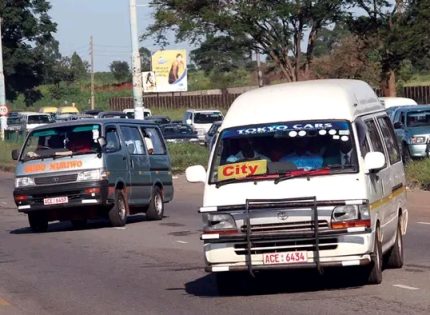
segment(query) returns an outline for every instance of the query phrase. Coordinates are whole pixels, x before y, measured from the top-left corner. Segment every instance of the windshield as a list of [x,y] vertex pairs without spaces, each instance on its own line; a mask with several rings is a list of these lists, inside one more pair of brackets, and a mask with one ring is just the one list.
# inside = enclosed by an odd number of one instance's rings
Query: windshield
[[407,112],[407,116],[406,121],[407,127],[415,127],[426,126],[430,126],[430,110],[428,111],[413,111]]
[[50,128],[31,132],[25,144],[21,159],[25,160],[61,156],[94,153],[98,153],[100,148],[97,140],[100,136],[100,125],[88,124],[90,125],[84,125]]
[[21,117],[16,117],[17,116],[13,117],[8,117],[7,120],[7,125],[20,125],[21,123]]
[[283,122],[230,128],[222,131],[216,148],[210,176],[210,183],[215,183],[233,179],[235,180],[247,178],[278,178],[291,173],[305,175],[308,170],[315,175],[322,175],[315,170],[328,170],[324,174],[335,172],[357,172],[358,164],[350,123],[346,121],[325,121],[305,121]]
[[219,121],[223,119],[222,114],[219,112],[207,112],[203,113],[195,113],[194,119],[194,123],[199,124],[207,124],[212,123],[216,121]]
[[166,135],[193,135],[194,133],[193,129],[190,126],[186,125],[179,125],[175,126],[163,126],[162,129],[162,133]]
[[31,115],[29,116],[28,117],[28,124],[39,124],[50,123],[50,117],[47,115]]

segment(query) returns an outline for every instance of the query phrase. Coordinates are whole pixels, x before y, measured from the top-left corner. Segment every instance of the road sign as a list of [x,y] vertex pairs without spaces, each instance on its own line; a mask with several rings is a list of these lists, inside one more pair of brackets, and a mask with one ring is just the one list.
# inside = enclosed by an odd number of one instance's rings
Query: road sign
[[5,105],[0,105],[0,116],[6,116],[8,113],[8,107]]

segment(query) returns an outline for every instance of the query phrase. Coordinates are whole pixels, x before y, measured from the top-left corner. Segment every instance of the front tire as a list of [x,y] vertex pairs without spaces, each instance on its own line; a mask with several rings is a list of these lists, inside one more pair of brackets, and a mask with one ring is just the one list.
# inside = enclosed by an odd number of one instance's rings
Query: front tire
[[382,245],[380,239],[380,233],[379,226],[375,232],[374,249],[374,251],[372,255],[372,260],[370,265],[366,269],[367,283],[370,284],[380,284],[382,281],[382,259],[383,261],[382,252]]
[[394,246],[392,247],[387,255],[386,266],[389,268],[402,268],[404,261],[403,240],[403,238],[401,230],[401,217],[399,217],[399,225],[398,223],[396,238]]
[[38,233],[46,232],[48,228],[48,221],[47,216],[41,213],[29,213],[28,216],[29,223],[30,227],[33,232]]
[[125,196],[124,192],[121,190],[117,190],[115,193],[115,201],[114,205],[109,211],[108,216],[109,214],[109,219],[113,227],[121,227],[125,225],[126,223],[128,211],[128,205]]
[[151,199],[150,204],[146,213],[147,219],[150,220],[160,220],[163,218],[164,210],[164,203],[162,194],[161,189],[157,186],[155,186],[153,190],[152,196]]

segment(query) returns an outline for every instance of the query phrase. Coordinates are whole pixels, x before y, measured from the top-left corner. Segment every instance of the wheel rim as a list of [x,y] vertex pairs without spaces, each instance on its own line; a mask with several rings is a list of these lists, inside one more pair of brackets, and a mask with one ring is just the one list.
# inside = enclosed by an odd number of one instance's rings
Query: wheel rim
[[122,221],[123,220],[124,220],[126,216],[126,209],[124,200],[121,196],[118,200],[118,213]]
[[157,213],[157,214],[161,215],[163,210],[163,204],[162,199],[160,194],[156,194],[154,197],[154,203],[155,209]]

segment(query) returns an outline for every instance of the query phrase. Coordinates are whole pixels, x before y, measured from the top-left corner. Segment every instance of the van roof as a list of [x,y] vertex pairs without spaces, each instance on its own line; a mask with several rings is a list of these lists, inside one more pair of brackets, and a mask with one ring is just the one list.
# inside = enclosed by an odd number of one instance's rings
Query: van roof
[[62,127],[73,126],[78,125],[99,124],[103,125],[112,124],[133,124],[153,126],[159,126],[153,122],[145,120],[128,119],[120,118],[103,118],[99,119],[89,118],[87,119],[83,119],[75,120],[60,122],[53,123],[35,128],[34,130],[38,130],[47,128]]
[[248,91],[238,97],[233,103],[227,113],[222,125],[221,129],[236,126],[283,121],[331,119],[346,119],[351,121],[363,114],[385,110],[374,91],[367,83],[358,80],[338,79],[329,79],[325,80],[314,80],[274,85]]
[[388,108],[396,106],[400,106],[417,105],[417,102],[414,100],[410,98],[400,97],[381,97],[379,98],[385,107],[386,108]]

